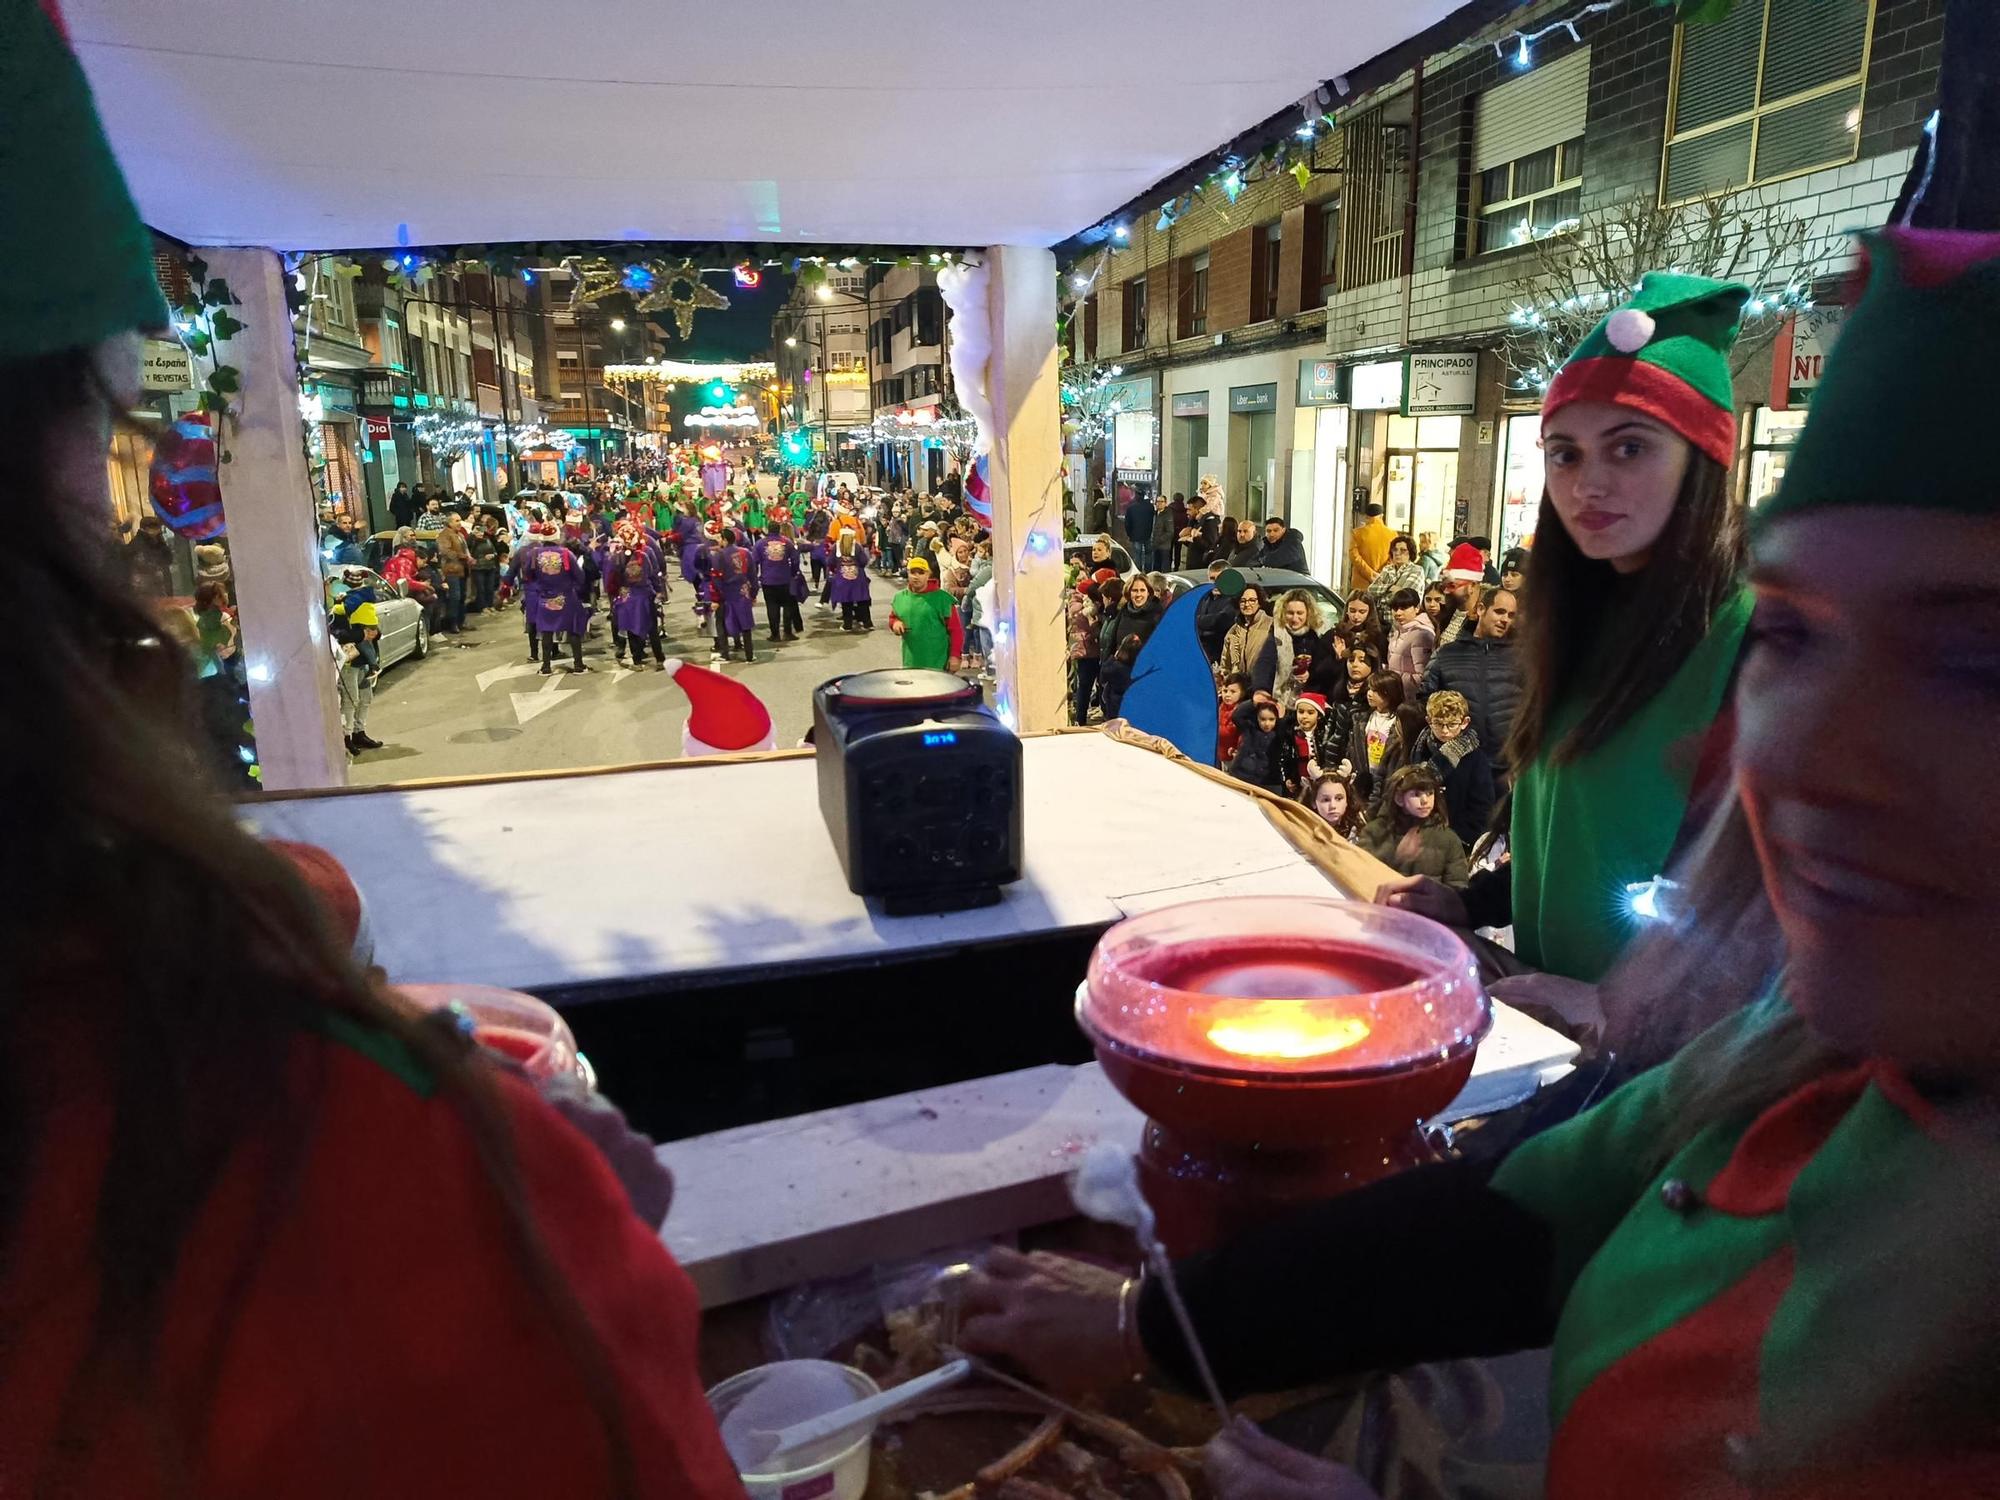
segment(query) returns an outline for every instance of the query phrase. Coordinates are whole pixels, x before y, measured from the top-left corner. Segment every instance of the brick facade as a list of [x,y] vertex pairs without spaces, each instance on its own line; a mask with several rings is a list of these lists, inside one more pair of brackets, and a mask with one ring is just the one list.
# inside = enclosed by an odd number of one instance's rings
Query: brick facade
[[1209,269],[1207,326],[1210,335],[1242,328],[1251,322],[1253,228],[1244,227],[1221,237],[1209,245]]
[[1942,47],[1945,0],[1878,0],[1866,84],[1860,154],[1863,159],[1911,149],[1918,145],[1924,120],[1934,107]]

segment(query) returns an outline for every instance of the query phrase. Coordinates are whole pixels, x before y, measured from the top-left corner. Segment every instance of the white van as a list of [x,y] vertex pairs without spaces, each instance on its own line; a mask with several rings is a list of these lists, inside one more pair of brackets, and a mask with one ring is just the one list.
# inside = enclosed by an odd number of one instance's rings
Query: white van
[[819,498],[832,498],[844,484],[852,496],[858,496],[864,485],[858,474],[850,471],[829,471],[821,474],[819,478],[816,493]]

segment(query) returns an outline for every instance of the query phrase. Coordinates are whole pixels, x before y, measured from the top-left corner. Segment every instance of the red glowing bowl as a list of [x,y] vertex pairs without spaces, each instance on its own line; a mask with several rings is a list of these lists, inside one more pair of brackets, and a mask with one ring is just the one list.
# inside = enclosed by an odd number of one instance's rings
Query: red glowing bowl
[[1227,898],[1163,909],[1121,922],[1100,939],[1077,1003],[1077,1017],[1113,1085],[1148,1116],[1140,1169],[1170,1249],[1181,1254],[1292,1205],[1353,1187],[1430,1157],[1419,1127],[1460,1093],[1491,1019],[1472,953],[1450,930],[1408,913],[1331,898]]

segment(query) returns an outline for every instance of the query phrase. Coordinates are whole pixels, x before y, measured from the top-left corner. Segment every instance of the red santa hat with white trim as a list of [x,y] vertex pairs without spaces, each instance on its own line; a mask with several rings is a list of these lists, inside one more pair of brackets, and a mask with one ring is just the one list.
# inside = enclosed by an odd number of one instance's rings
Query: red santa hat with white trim
[[1485,563],[1478,549],[1468,543],[1461,543],[1454,547],[1440,576],[1447,581],[1479,583],[1484,577]]
[[724,674],[678,659],[668,659],[664,665],[691,702],[691,713],[681,736],[684,757],[734,754],[775,748],[775,730],[768,709],[748,687]]

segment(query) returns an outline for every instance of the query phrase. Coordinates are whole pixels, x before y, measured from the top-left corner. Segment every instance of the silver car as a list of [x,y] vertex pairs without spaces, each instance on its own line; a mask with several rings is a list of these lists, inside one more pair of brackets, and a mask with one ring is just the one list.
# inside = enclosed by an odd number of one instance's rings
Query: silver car
[[345,575],[352,572],[361,576],[357,586],[373,588],[380,627],[379,664],[384,669],[407,657],[421,659],[427,655],[430,642],[422,605],[404,596],[400,586],[391,584],[371,569],[328,561],[323,566],[327,605],[330,610],[350,590]]

